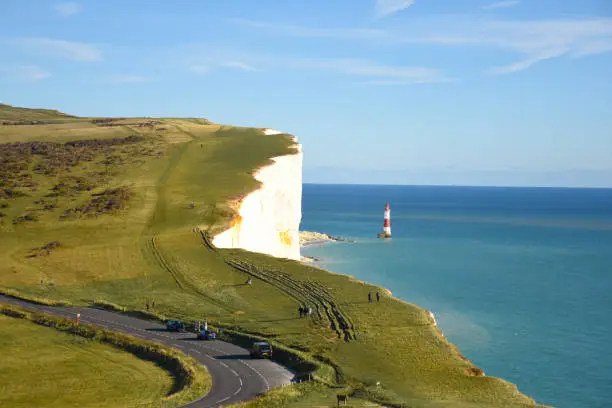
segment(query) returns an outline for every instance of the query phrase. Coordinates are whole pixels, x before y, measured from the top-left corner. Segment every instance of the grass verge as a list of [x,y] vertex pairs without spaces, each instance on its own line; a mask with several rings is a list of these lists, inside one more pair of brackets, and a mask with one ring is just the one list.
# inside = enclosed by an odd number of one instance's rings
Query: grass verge
[[[253,400],[228,406],[227,408],[322,408],[337,407],[337,394],[347,394],[337,389],[330,388],[315,382],[304,382],[272,390],[264,395],[254,398]],[[358,408],[365,407],[372,408],[385,406],[373,402],[367,398],[356,395],[349,395],[346,407]],[[342,401],[339,406],[344,406]],[[406,406],[402,408],[410,408]]]
[[40,313],[32,312],[10,305],[0,303],[0,314],[29,321],[42,326],[53,328],[62,332],[73,334],[97,342],[107,344],[132,354],[144,360],[153,362],[171,373],[174,380],[174,383],[169,393],[159,402],[158,406],[168,408],[180,406],[196,399],[207,393],[211,385],[211,379],[206,369],[190,357],[174,349],[152,342],[142,340],[126,335],[109,331],[89,325],[82,324],[76,325],[72,320],[60,318]]
[[11,297],[28,301],[33,303],[48,306],[68,307],[73,305],[71,302],[62,300],[56,300],[33,296],[25,294],[13,289],[5,288],[0,287],[0,294]]

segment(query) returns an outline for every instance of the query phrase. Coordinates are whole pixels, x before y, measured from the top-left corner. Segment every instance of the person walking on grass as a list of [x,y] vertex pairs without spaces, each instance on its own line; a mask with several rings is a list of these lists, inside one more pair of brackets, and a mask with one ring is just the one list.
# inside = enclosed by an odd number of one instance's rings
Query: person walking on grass
[[368,297],[369,303],[372,303],[372,296],[371,292],[368,292]]
[[378,291],[376,293],[376,299],[378,303],[380,300],[380,295]]

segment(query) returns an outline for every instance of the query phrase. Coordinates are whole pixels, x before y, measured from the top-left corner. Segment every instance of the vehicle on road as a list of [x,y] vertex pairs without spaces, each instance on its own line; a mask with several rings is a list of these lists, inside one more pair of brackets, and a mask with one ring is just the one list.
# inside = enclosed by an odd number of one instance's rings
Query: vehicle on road
[[250,352],[251,357],[260,358],[271,358],[272,356],[272,348],[270,344],[266,342],[254,342],[252,348]]
[[186,332],[185,331],[185,326],[183,322],[176,320],[168,320],[166,324],[166,327],[168,331]]
[[217,336],[215,331],[210,329],[205,329],[207,330],[201,330],[197,335],[197,339],[200,340],[212,340],[216,339],[216,335]]

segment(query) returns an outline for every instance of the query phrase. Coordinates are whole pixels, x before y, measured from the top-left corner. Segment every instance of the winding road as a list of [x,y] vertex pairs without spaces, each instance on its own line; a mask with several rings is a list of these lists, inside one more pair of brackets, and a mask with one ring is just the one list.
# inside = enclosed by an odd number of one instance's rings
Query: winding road
[[161,324],[108,311],[83,307],[54,307],[35,304],[15,298],[0,295],[0,301],[27,309],[66,318],[74,319],[79,312],[81,322],[98,326],[102,328],[127,334],[140,338],[153,341],[176,348],[196,359],[207,368],[212,377],[212,386],[208,394],[184,406],[191,408],[201,408],[218,407],[249,400],[261,393],[292,382],[294,374],[281,365],[269,360],[250,359],[248,350],[219,340],[209,341],[197,341],[194,333],[176,333],[166,331],[165,326]]

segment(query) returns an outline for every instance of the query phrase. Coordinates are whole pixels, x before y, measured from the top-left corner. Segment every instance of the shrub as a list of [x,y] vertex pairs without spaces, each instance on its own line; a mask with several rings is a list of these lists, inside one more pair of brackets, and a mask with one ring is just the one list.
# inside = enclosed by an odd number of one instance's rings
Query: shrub
[[44,256],[45,256],[49,255],[52,251],[59,247],[60,247],[60,245],[59,241],[53,241],[41,247],[32,249],[30,255],[27,256],[31,258],[33,257]]
[[129,200],[131,194],[128,187],[120,187],[113,189],[108,189],[100,193],[92,194],[92,198],[88,204],[75,208],[65,210],[64,214],[59,219],[64,219],[73,214],[78,215],[96,216],[107,213],[114,213],[124,208]]
[[13,219],[12,223],[16,225],[19,224],[26,222],[31,222],[38,221],[39,219],[37,215],[32,213],[29,213],[22,216],[19,216]]
[[4,189],[0,189],[0,198],[5,199],[11,199],[20,197],[27,196],[27,194],[18,190],[13,189],[9,188],[2,188]]

